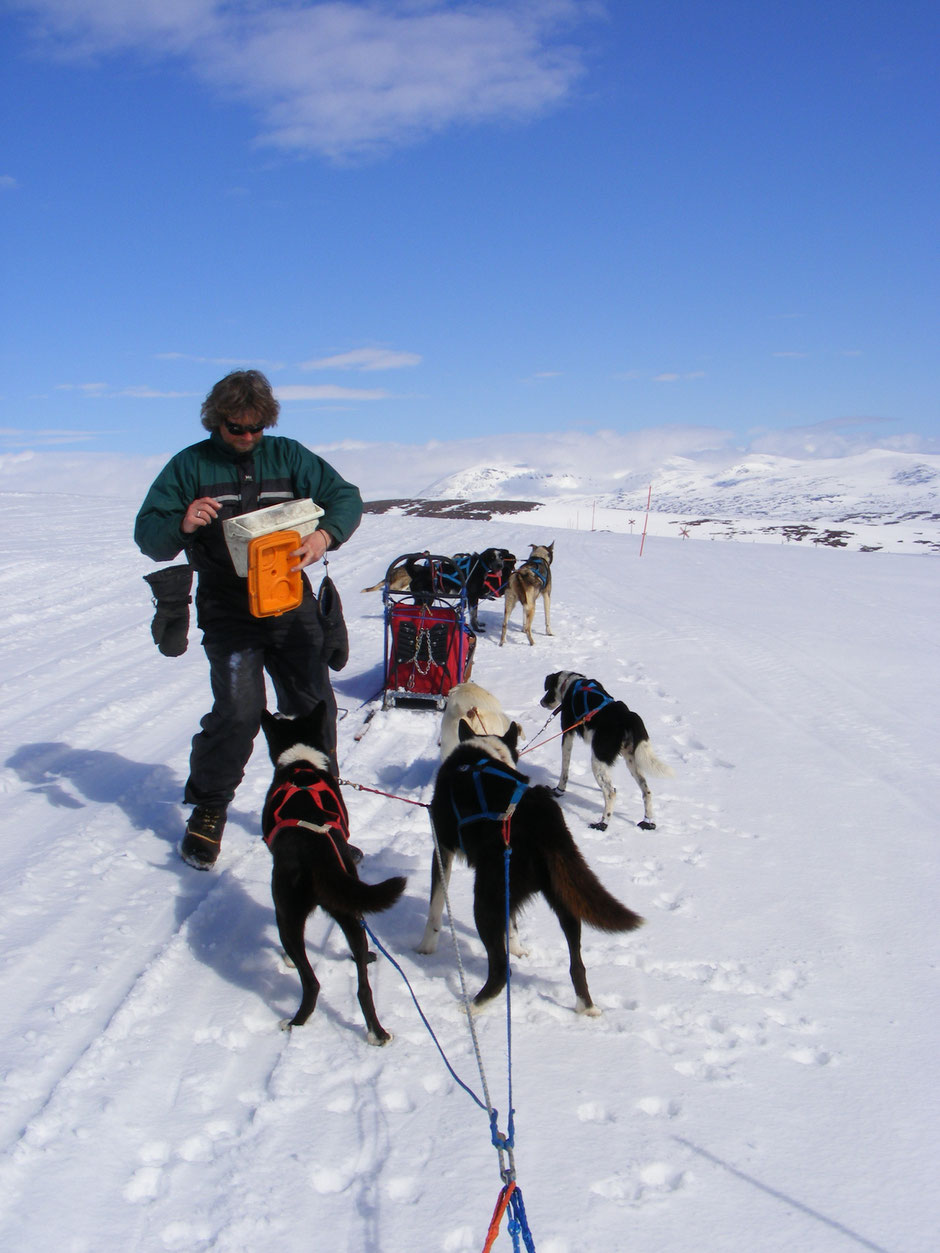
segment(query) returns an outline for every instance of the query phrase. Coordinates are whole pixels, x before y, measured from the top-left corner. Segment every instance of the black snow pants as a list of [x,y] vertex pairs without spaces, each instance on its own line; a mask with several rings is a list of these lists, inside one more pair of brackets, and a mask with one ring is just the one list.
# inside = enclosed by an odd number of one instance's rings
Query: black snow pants
[[247,765],[267,702],[265,672],[270,676],[279,712],[291,717],[307,713],[320,701],[327,703],[329,743],[323,746],[336,772],[336,705],[323,648],[323,636],[315,598],[308,596],[296,610],[271,618],[205,616],[200,622],[204,632],[203,644],[210,664],[210,678],[214,703],[193,740],[184,800],[188,803],[225,807],[233,798]]

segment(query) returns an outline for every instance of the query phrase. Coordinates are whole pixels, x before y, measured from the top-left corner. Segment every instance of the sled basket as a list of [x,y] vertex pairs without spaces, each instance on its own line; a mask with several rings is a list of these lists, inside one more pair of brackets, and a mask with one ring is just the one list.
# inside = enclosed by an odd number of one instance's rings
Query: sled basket
[[[385,652],[383,709],[394,705],[442,709],[450,689],[468,676],[476,638],[467,625],[464,575],[453,571],[451,561],[425,553],[407,555],[396,559],[388,568],[383,595],[385,611]],[[393,574],[400,566],[408,569],[412,585],[408,591],[393,593],[389,586]]]

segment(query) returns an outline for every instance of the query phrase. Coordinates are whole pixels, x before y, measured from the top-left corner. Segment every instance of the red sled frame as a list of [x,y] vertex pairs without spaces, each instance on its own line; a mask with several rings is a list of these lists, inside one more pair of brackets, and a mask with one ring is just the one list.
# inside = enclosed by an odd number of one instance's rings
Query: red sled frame
[[[467,600],[464,574],[454,568],[452,560],[424,552],[399,556],[388,567],[384,584],[385,636],[383,709],[395,706],[443,709],[450,689],[464,680],[468,671],[475,638],[467,623]],[[410,587],[404,591],[392,591],[394,572],[405,569],[410,577]]]

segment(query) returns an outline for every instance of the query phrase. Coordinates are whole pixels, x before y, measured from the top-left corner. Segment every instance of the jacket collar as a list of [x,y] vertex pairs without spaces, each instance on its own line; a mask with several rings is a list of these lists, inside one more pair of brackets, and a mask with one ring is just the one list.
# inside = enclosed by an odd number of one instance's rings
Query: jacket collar
[[252,461],[264,442],[265,436],[250,450],[246,452],[239,452],[224,441],[218,429],[210,431],[209,442],[214,451],[233,463],[244,464]]

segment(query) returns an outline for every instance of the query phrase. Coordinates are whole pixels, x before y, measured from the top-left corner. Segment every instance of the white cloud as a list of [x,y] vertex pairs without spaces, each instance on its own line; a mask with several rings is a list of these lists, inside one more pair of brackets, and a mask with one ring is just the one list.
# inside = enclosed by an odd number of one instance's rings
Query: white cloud
[[274,370],[285,368],[283,362],[261,360],[254,358],[247,359],[239,358],[213,357],[196,355],[179,352],[154,353],[154,360],[177,361],[185,361],[200,364],[210,364],[232,369],[243,368],[267,369]]
[[193,391],[166,391],[155,389],[147,385],[136,385],[120,388],[113,388],[108,383],[72,383],[55,385],[56,391],[74,391],[89,397],[163,399],[190,398],[201,394]]
[[0,446],[7,448],[18,448],[27,449],[35,447],[49,447],[90,441],[98,438],[107,432],[69,430],[52,428],[46,429],[36,429],[0,428]]
[[8,175],[0,175],[0,189],[15,190],[19,188],[18,180],[12,176]]
[[419,365],[423,359],[419,354],[376,348],[363,348],[302,363],[299,368],[303,370],[315,370],[330,369],[369,372],[405,368]]
[[198,392],[188,391],[168,391],[160,390],[144,385],[138,385],[115,390],[108,394],[114,397],[124,397],[148,399],[174,399],[191,398],[202,394]]
[[380,389],[354,389],[331,385],[308,386],[300,385],[289,385],[274,388],[276,397],[282,401],[345,401],[380,400],[388,398],[389,393]]
[[775,351],[772,355],[777,358],[805,359],[810,354],[800,351]]
[[60,55],[85,56],[128,50],[182,58],[197,76],[229,96],[245,99],[260,110],[263,121],[262,141],[286,150],[314,152],[337,159],[374,153],[421,139],[457,123],[531,118],[564,101],[583,71],[583,52],[565,39],[566,30],[605,11],[597,0],[505,0],[501,3],[448,3],[444,0],[259,4],[246,0],[23,0],[23,6],[37,17],[41,33]]
[[879,448],[897,451],[920,452],[937,452],[940,448],[940,441],[921,436],[896,432],[897,424],[895,419],[873,416],[847,416],[824,420],[817,423],[772,430],[755,430],[750,433],[749,447],[752,451],[796,458],[820,459],[844,457]]

